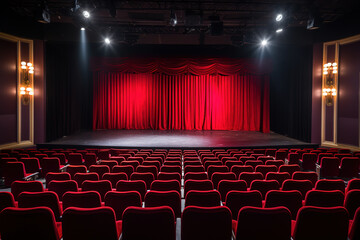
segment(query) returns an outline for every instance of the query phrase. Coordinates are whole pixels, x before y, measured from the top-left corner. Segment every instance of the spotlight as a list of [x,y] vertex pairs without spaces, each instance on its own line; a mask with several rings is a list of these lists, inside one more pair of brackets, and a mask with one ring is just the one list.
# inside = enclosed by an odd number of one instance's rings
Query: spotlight
[[41,5],[36,9],[35,13],[35,17],[38,22],[43,23],[50,23],[51,19],[50,13],[45,1],[42,1]]
[[89,18],[90,16],[90,15],[89,11],[85,10],[84,9],[83,13],[82,13],[85,18]]
[[81,31],[85,31],[85,28],[83,27],[81,27]]
[[280,33],[284,30],[282,28],[278,28],[276,31],[276,33]]
[[264,46],[266,46],[268,43],[269,42],[265,39],[261,41],[261,45]]
[[105,38],[105,40],[104,40],[106,44],[110,44],[111,42],[109,38]]
[[282,14],[278,14],[276,17],[276,21],[278,22],[282,20],[283,19],[283,15]]
[[172,10],[171,9],[170,18],[169,24],[173,27],[175,27],[177,24],[177,17],[174,11]]

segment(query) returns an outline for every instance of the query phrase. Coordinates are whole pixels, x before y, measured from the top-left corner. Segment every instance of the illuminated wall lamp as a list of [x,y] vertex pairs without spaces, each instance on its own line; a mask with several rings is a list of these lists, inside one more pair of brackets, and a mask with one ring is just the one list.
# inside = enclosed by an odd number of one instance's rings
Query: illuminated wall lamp
[[31,62],[26,63],[25,61],[22,61],[21,64],[22,74],[20,88],[20,96],[21,94],[22,103],[25,105],[29,104],[30,100],[30,96],[34,95],[33,89],[32,89],[30,80],[30,74],[33,74],[34,72],[34,68]]
[[335,63],[328,63],[324,64],[323,72],[325,80],[325,82],[323,90],[323,96],[325,97],[326,105],[328,106],[332,106],[334,97],[337,95],[337,91],[334,85],[334,82],[335,74],[339,73],[338,72],[338,67],[337,63],[333,62]]

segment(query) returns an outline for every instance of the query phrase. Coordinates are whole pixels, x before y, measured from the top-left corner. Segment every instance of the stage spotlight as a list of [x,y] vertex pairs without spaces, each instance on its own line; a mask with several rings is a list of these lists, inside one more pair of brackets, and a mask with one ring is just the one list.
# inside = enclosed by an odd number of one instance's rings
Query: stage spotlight
[[282,20],[283,19],[283,15],[282,14],[278,14],[276,17],[276,21],[278,22]]
[[83,27],[81,27],[81,31],[85,31],[85,28]]
[[282,28],[278,28],[276,31],[276,33],[280,33],[284,31],[283,30]]
[[109,38],[105,38],[105,40],[104,40],[106,44],[110,44],[111,42]]
[[85,18],[89,18],[90,16],[90,15],[89,11],[85,10],[84,9],[83,13],[82,13]]
[[171,9],[170,18],[169,24],[173,27],[175,27],[177,24],[177,18],[176,13],[172,10]]
[[265,39],[261,41],[261,46],[263,46],[263,47],[267,45],[268,43],[269,42]]

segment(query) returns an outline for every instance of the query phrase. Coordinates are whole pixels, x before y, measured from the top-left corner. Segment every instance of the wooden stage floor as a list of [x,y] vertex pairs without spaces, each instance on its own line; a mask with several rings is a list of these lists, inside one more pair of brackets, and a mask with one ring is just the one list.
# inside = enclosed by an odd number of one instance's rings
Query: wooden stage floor
[[317,147],[318,145],[304,142],[274,133],[266,133],[246,131],[214,131],[180,130],[102,130],[90,131],[80,132],[54,141],[36,145],[40,148],[89,148],[93,147],[106,148],[173,148],[190,149],[213,148],[268,148],[297,147],[301,148],[306,147]]

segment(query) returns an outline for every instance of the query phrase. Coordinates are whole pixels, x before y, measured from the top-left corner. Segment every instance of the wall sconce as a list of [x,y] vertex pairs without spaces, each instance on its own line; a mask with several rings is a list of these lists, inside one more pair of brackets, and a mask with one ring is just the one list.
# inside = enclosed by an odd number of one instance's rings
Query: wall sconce
[[323,90],[323,96],[325,96],[325,101],[327,106],[332,106],[333,104],[333,100],[337,93],[334,82],[335,78],[335,74],[339,73],[338,72],[338,67],[337,63],[333,62],[335,63],[328,63],[324,64],[323,73],[325,80],[325,82]]
[[22,61],[21,64],[22,74],[20,86],[20,94],[22,99],[22,103],[25,105],[29,104],[30,100],[30,95],[31,97],[34,93],[33,90],[31,86],[30,78],[30,74],[33,74],[34,72],[34,68],[31,62],[26,63],[25,61]]

